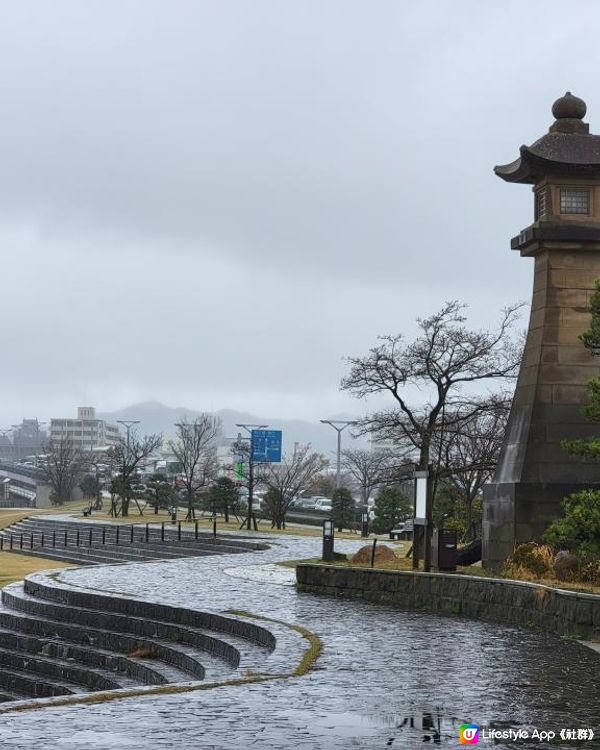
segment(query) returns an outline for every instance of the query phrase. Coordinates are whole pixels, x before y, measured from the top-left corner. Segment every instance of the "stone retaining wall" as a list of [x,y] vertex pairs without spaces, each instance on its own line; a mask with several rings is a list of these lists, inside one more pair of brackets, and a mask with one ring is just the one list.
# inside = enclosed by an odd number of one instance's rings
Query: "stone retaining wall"
[[358,599],[385,604],[408,610],[457,615],[519,626],[538,628],[548,632],[590,640],[600,640],[600,596],[551,588],[532,583],[454,574],[409,572],[310,564],[298,564],[297,569],[297,589],[302,592]]

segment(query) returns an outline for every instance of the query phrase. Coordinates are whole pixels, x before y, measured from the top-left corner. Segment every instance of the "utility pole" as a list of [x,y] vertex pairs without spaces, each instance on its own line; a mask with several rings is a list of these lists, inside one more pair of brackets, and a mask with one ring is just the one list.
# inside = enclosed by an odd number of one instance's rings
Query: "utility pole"
[[320,420],[321,423],[330,425],[337,433],[337,461],[336,478],[335,489],[338,490],[340,486],[341,464],[341,433],[349,426],[357,424],[357,421],[343,420]]
[[244,424],[240,423],[235,426],[245,429],[250,435],[249,458],[248,494],[248,506],[246,523],[244,524],[250,531],[252,527],[252,511],[254,487],[254,463],[252,457],[252,431],[255,429],[266,429],[269,425],[253,424]]

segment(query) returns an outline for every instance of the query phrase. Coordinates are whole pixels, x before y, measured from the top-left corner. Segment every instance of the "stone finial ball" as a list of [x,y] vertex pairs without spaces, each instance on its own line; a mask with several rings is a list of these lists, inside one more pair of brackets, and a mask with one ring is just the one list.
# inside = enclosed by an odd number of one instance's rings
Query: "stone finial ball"
[[562,119],[566,118],[575,119],[583,119],[586,113],[587,109],[586,103],[580,98],[571,94],[571,92],[566,92],[565,95],[556,100],[552,107],[552,113],[556,119]]

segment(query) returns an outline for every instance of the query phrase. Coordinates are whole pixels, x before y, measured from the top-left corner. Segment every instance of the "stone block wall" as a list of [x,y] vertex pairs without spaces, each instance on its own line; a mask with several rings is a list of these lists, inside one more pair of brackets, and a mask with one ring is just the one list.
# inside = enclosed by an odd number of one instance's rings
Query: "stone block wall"
[[408,572],[309,564],[298,564],[297,569],[297,588],[301,592],[364,600],[393,606],[401,609],[469,617],[506,624],[535,628],[559,635],[591,640],[600,640],[600,596],[551,588],[532,583],[455,574]]

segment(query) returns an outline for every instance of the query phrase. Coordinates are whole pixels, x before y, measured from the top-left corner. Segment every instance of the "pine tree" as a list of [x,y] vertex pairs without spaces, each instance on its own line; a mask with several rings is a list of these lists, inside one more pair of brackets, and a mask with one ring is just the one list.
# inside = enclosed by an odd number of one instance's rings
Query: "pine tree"
[[[590,300],[589,309],[591,316],[590,326],[579,338],[587,349],[596,355],[600,355],[600,279],[596,279],[595,284],[595,291]],[[584,439],[562,440],[562,447],[571,455],[578,455],[590,459],[600,459],[600,436]],[[595,423],[600,423],[600,377],[595,377],[587,383],[588,404],[582,410],[588,420]]]
[[334,491],[332,499],[332,518],[335,525],[340,533],[344,528],[353,529],[355,525],[355,504],[350,490],[344,487],[340,487]]

